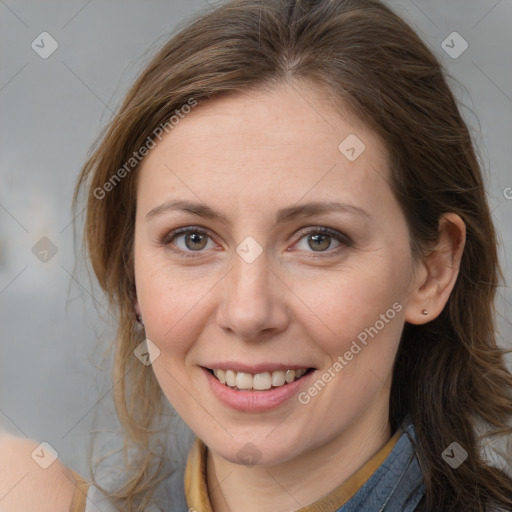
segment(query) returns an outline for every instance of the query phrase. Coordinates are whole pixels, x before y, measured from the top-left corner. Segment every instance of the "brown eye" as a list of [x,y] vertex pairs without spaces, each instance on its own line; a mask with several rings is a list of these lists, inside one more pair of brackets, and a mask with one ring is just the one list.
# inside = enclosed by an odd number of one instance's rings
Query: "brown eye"
[[200,250],[205,247],[208,240],[208,236],[204,234],[196,232],[191,232],[193,233],[188,233],[184,235],[185,246],[191,250]]
[[[160,243],[174,252],[184,256],[194,257],[193,253],[202,253],[206,249],[212,249],[216,245],[208,233],[200,229],[191,227],[176,229],[166,235]],[[211,245],[207,246],[210,241]]]
[[333,255],[344,249],[353,245],[351,239],[346,235],[336,230],[326,227],[319,227],[310,229],[303,229],[298,234],[298,241],[295,248],[308,253],[319,253],[313,256],[319,257],[325,256]]
[[319,234],[313,234],[308,236],[308,245],[315,251],[322,251],[330,248],[331,242],[331,238],[329,235]]

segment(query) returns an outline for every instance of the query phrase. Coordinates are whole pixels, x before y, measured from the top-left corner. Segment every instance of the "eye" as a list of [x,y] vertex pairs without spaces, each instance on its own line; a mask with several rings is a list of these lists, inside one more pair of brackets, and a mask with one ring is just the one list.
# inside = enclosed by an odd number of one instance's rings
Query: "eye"
[[[327,252],[330,254],[339,250],[347,246],[351,246],[352,242],[347,236],[342,233],[327,227],[317,227],[310,229],[303,229],[298,232],[299,241],[296,245],[299,249],[309,252],[323,253]],[[334,241],[335,246],[332,250],[333,241]],[[324,256],[320,254],[319,256]]]
[[[327,253],[325,257],[338,252],[346,247],[350,247],[352,243],[349,237],[338,231],[327,227],[304,228],[297,233],[298,242],[295,245],[298,249],[305,252],[314,253],[311,257],[324,257],[323,253]],[[209,233],[203,229],[194,226],[190,226],[174,230],[165,235],[160,244],[166,247],[173,252],[184,257],[196,257],[206,250],[214,249],[216,245]],[[333,240],[335,245],[333,250]]]
[[[166,235],[162,241],[162,245],[168,246],[170,250],[187,257],[194,257],[194,255],[186,253],[201,252],[205,249],[212,249],[216,245],[206,231],[195,227],[185,227],[172,231]],[[211,242],[210,246],[207,245]],[[173,246],[177,247],[176,250]]]

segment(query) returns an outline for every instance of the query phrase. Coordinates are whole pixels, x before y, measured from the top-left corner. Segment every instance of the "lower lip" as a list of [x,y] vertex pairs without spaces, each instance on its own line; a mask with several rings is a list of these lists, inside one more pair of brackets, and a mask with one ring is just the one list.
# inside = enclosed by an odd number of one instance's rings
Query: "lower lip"
[[206,369],[202,368],[206,376],[211,389],[217,398],[223,403],[236,410],[246,412],[262,412],[271,410],[276,408],[298,393],[301,387],[305,385],[314,372],[307,373],[299,379],[291,383],[265,391],[238,391],[233,389],[222,383]]

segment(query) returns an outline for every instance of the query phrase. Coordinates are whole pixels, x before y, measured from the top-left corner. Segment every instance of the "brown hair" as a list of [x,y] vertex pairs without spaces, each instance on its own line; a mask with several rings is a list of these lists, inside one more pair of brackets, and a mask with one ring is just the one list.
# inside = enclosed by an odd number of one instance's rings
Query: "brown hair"
[[[82,171],[74,199],[85,188],[87,207],[85,241],[94,272],[113,305],[117,306],[118,324],[114,378],[116,410],[125,429],[125,446],[136,448],[125,484],[108,495],[126,510],[142,510],[153,493],[163,462],[150,447],[151,433],[166,403],[151,368],[140,364],[132,354],[141,337],[134,320],[134,270],[132,258],[137,165],[98,199],[98,193],[153,132],[193,97],[200,102],[232,92],[302,80],[315,82],[335,100],[348,107],[383,139],[388,150],[392,188],[407,219],[414,256],[421,258],[428,243],[437,240],[439,216],[450,211],[459,215],[466,223],[467,237],[457,282],[444,311],[430,323],[418,326],[406,324],[395,363],[389,417],[393,431],[408,412],[417,430],[417,453],[426,486],[426,497],[421,506],[424,511],[455,510],[482,511],[497,507],[512,508],[512,479],[485,460],[479,448],[479,431],[488,436],[512,434],[512,377],[504,365],[504,352],[496,343],[494,299],[501,273],[498,265],[496,237],[485,194],[482,176],[469,133],[436,58],[410,27],[391,10],[376,0],[233,0],[196,18],[165,44],[136,81]],[[455,440],[468,452],[468,459],[454,471],[440,455]]]

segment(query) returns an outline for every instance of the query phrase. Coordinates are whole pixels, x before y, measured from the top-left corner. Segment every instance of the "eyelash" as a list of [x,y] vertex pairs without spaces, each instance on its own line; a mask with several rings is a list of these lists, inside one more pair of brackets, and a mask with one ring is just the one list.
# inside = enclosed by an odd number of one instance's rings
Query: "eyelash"
[[[326,227],[316,227],[311,229],[303,228],[297,232],[297,243],[304,237],[313,234],[320,234],[327,235],[341,243],[341,245],[335,249],[331,250],[318,252],[312,251],[314,255],[307,257],[314,258],[325,258],[337,253],[345,247],[352,247],[353,243],[348,236],[336,230]],[[181,235],[191,233],[195,233],[207,236],[212,239],[208,232],[201,228],[190,226],[191,227],[180,228],[167,233],[163,238],[160,245],[168,247],[172,252],[177,254],[181,257],[190,258],[195,258],[200,257],[202,250],[196,251],[184,251],[180,249],[171,248],[171,242]]]

